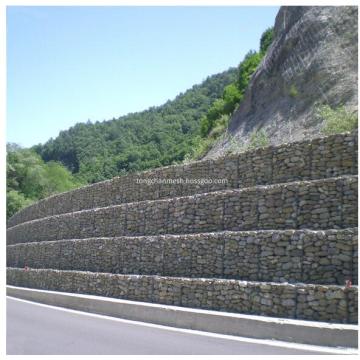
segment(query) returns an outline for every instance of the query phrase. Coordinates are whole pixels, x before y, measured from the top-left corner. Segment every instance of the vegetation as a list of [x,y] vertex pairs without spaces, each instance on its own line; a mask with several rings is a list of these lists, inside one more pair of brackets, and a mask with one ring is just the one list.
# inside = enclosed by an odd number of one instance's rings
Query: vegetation
[[29,205],[34,201],[31,200],[26,198],[24,194],[15,190],[10,190],[6,192],[6,198],[7,206],[6,213],[7,219],[24,207],[28,206]]
[[189,163],[195,159],[198,159],[209,150],[214,142],[214,138],[204,138],[198,135],[195,139],[195,145],[191,147],[190,151],[186,154],[184,158],[183,163]]
[[264,55],[271,44],[273,40],[274,36],[274,29],[275,28],[271,27],[266,30],[263,33],[260,40],[260,52]]
[[261,129],[260,130],[254,131],[251,136],[250,139],[250,141],[248,145],[248,149],[253,149],[263,147],[265,147],[269,145],[269,139],[265,131],[266,130]]
[[317,113],[323,121],[323,125],[322,132],[326,135],[334,134],[348,131],[352,131],[358,127],[358,116],[357,112],[351,112],[347,110],[344,106],[340,106],[334,109],[333,109],[328,105],[324,105],[317,108]]
[[298,91],[295,85],[293,83],[290,87],[289,94],[291,97],[296,98],[298,95]]
[[227,135],[226,133],[228,144],[228,148],[227,146],[226,154],[235,154],[240,153],[246,150],[246,148],[245,144],[240,142],[236,139],[234,135],[228,133]]
[[240,143],[233,135],[229,134],[227,134],[227,138],[229,142],[229,145],[227,150],[227,154],[235,154],[258,148],[265,147],[269,145],[270,143],[269,137],[264,129],[259,129],[261,130],[255,130],[251,135],[248,143]]
[[46,163],[42,160],[40,156],[30,149],[23,149],[14,144],[7,144],[7,219],[22,208],[29,205],[35,201],[55,193],[66,191],[82,185],[82,183],[75,179],[69,170],[62,165],[53,161]]
[[[201,135],[204,140],[200,141],[201,145],[197,147],[197,151],[193,152],[187,156],[194,156],[193,159],[200,158],[207,151],[209,147],[215,140],[217,138],[223,134],[227,128],[228,122],[231,115],[241,103],[251,77],[256,70],[271,43],[273,39],[273,28],[269,28],[262,34],[260,42],[260,50],[257,52],[252,50],[248,52],[241,63],[239,63],[237,80],[225,87],[221,98],[217,99],[212,105],[205,116],[202,117],[200,123],[200,131]],[[207,146],[203,146],[203,144],[207,144]]]
[[93,183],[129,172],[164,166],[200,158],[209,149],[216,139],[225,134],[231,115],[240,104],[251,76],[256,69],[272,40],[273,29],[268,29],[261,37],[259,53],[251,50],[237,68],[232,68],[222,73],[208,77],[200,85],[196,85],[184,93],[179,94],[175,99],[157,107],[153,107],[141,112],[133,113],[109,121],[80,123],[65,131],[61,131],[56,138],[28,149],[23,149],[11,143],[7,148],[7,216],[9,217],[23,207],[37,200],[58,192],[65,191],[89,183]]
[[189,90],[163,105],[108,121],[92,123],[80,123],[66,131],[62,131],[56,139],[51,139],[43,145],[38,145],[33,148],[45,161],[57,161],[62,163],[74,174],[85,183],[92,183],[107,179],[123,173],[164,166],[183,161],[186,154],[196,147],[200,130],[200,118],[205,115],[214,101],[222,95],[225,87],[236,80],[237,72],[234,67],[224,72],[207,78],[202,84],[194,86]]

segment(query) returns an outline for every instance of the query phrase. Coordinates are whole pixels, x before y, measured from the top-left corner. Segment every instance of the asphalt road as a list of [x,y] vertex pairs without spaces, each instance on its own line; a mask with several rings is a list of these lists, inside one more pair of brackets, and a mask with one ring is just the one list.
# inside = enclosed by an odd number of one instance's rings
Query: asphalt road
[[170,330],[159,327],[151,327],[138,323],[125,322],[105,317],[96,317],[83,313],[72,312],[59,308],[48,307],[7,297],[7,355],[31,354],[35,355],[44,354],[50,355],[63,354],[97,354],[104,355],[111,354],[116,355],[120,354],[127,355],[135,354],[139,355],[164,354],[170,355],[181,354],[309,354],[319,354],[318,352],[299,349],[292,349],[242,341]]

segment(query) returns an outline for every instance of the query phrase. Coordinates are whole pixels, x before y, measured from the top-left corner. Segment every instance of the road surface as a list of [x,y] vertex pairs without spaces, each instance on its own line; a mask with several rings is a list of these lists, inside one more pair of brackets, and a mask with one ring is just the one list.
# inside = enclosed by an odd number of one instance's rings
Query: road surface
[[8,297],[7,302],[7,355],[72,354],[98,354],[102,355],[111,354],[115,355],[120,354],[127,355],[136,354],[140,355],[163,354],[173,355],[178,354],[314,354],[320,354],[312,348],[308,350],[275,346],[269,341],[265,344],[255,340],[241,341],[234,337],[203,333],[203,335],[191,330],[171,329],[165,327],[106,317],[33,303]]

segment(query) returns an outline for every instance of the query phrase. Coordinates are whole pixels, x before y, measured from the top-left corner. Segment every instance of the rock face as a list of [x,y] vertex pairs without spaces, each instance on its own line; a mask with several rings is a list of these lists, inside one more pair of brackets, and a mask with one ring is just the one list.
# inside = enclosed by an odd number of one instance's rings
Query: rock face
[[346,6],[332,7],[281,7],[275,21],[274,32],[274,40],[258,69],[253,75],[243,101],[231,119],[229,127],[229,136],[217,143],[207,154],[207,158],[213,158],[225,153],[234,142],[241,144],[247,143],[253,131],[262,129],[266,132],[272,144],[295,141],[318,136],[322,127],[321,119],[313,115],[318,104],[329,104],[332,108],[342,104],[352,111],[357,110],[358,82],[358,20],[357,7]]

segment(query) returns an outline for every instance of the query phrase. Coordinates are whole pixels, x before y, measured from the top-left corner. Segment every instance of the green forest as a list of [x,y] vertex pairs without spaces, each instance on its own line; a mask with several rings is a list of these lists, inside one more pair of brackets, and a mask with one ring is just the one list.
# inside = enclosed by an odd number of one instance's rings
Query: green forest
[[15,144],[7,144],[7,218],[22,208],[38,200],[55,193],[61,192],[91,183],[97,182],[130,172],[154,168],[201,158],[214,141],[226,131],[231,114],[241,105],[241,101],[251,76],[261,61],[273,39],[273,28],[265,30],[261,38],[258,52],[251,49],[236,68],[230,68],[222,73],[210,76],[202,82],[162,105],[107,121],[79,123],[67,130],[61,131],[56,138],[28,149],[21,148]]

